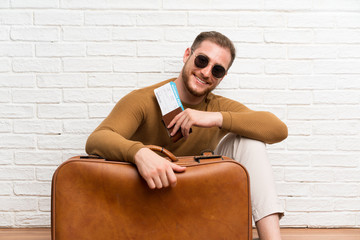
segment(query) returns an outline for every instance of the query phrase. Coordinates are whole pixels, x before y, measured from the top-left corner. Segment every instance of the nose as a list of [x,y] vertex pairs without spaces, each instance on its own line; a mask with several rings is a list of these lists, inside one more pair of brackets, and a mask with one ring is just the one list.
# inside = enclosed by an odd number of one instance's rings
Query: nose
[[202,69],[200,70],[202,71],[200,71],[203,76],[204,77],[209,78],[211,75],[212,66],[209,64],[209,65]]

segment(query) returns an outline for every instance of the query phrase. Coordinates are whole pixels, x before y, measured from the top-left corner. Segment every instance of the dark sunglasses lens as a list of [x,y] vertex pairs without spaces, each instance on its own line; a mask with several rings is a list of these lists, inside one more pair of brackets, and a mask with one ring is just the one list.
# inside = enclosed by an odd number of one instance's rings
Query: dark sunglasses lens
[[202,55],[198,55],[195,59],[195,65],[199,68],[205,68],[208,64],[209,60],[208,62],[208,58]]
[[[209,61],[209,60],[206,56],[200,55],[196,56],[194,63],[195,62],[196,67],[200,68],[204,68],[208,65]],[[215,65],[212,69],[212,75],[216,78],[221,78],[225,75],[226,71],[225,70],[222,66],[218,65]]]
[[215,65],[212,70],[212,75],[216,78],[220,78],[224,77],[226,71],[225,70],[222,66],[218,65]]

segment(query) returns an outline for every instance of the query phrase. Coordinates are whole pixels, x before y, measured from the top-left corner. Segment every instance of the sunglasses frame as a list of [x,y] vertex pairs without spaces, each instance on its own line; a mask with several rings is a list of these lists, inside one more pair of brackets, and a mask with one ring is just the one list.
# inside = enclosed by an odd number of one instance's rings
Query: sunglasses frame
[[[194,60],[194,65],[198,68],[202,69],[208,66],[210,62],[210,58],[207,56],[203,54],[199,54],[197,55],[192,49],[191,52],[195,57]],[[218,64],[214,64],[211,70],[211,72],[212,76],[217,79],[221,79],[222,78],[226,75],[227,71],[224,67]],[[199,58],[197,57],[203,57],[207,60],[207,64],[204,66],[203,67],[198,65],[196,62],[198,62],[195,60]],[[219,67],[223,69],[223,75],[219,77],[216,77],[214,74],[214,69],[215,67]]]

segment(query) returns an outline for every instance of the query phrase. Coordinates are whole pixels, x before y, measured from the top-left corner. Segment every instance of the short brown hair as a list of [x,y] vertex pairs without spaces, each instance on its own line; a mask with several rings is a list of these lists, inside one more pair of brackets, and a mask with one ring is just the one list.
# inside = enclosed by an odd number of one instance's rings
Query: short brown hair
[[209,31],[211,32],[203,32],[198,35],[195,39],[191,47],[192,51],[196,50],[203,41],[207,40],[212,42],[224,48],[226,48],[230,50],[231,56],[231,60],[228,68],[230,68],[235,58],[236,52],[234,45],[230,39],[224,35],[218,32],[214,31]]

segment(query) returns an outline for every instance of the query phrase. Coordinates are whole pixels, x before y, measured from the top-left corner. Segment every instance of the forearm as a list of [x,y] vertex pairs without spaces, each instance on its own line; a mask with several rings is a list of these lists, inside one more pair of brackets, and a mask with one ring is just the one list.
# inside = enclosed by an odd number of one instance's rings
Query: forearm
[[103,129],[105,130],[97,130],[92,133],[89,137],[86,144],[86,152],[89,154],[95,154],[110,160],[116,160],[123,161],[134,162],[134,157],[136,153],[140,149],[144,146],[142,143],[128,140],[123,137],[117,133],[110,130]]
[[222,128],[231,132],[235,133],[244,137],[255,139],[270,144],[279,142],[283,140],[287,137],[288,132],[287,127],[282,121],[273,114],[269,112],[255,111],[247,111],[245,112],[222,112],[223,117],[223,121]]

